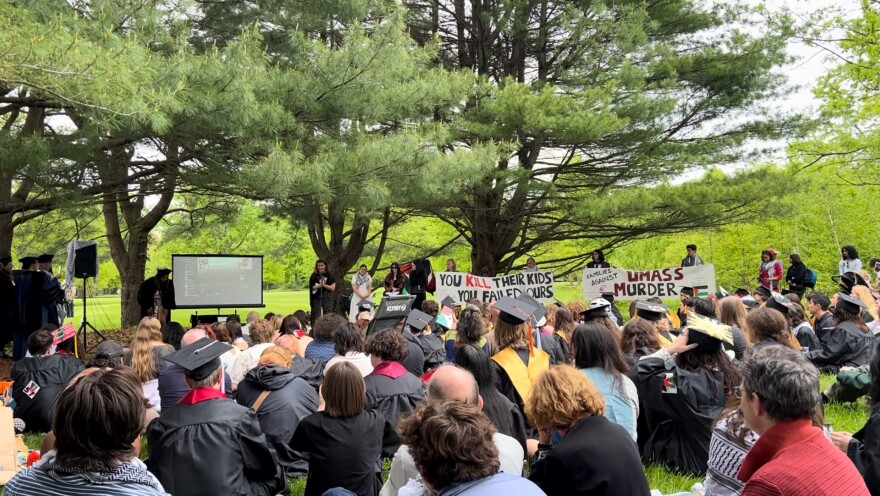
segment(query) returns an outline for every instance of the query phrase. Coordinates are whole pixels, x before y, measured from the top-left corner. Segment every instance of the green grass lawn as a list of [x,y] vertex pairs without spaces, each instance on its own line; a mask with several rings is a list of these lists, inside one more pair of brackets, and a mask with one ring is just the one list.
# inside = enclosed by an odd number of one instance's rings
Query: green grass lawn
[[[309,293],[305,290],[275,290],[263,292],[264,308],[252,308],[248,307],[232,308],[221,308],[220,312],[224,315],[236,312],[244,318],[248,311],[254,310],[263,315],[269,312],[288,314],[301,309],[309,312]],[[121,307],[120,297],[116,295],[88,297],[88,321],[99,330],[119,328]],[[557,298],[565,302],[581,298],[581,286],[561,283],[556,285]],[[215,314],[217,309],[205,309],[199,310],[181,309],[172,312],[172,319],[185,325],[189,320],[190,315],[197,312],[203,314]],[[82,317],[82,299],[77,299],[74,304],[75,308],[75,318],[69,319],[78,325]],[[378,302],[381,297],[381,291],[374,293],[374,301]]]

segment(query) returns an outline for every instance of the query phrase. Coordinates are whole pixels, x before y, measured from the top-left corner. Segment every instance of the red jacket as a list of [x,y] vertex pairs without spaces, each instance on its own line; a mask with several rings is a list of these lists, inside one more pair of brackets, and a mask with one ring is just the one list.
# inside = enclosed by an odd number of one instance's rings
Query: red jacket
[[741,496],[789,495],[806,496],[870,496],[863,479],[849,458],[826,438],[820,429],[813,427],[810,418],[800,420],[779,423],[760,436],[747,455],[737,476],[745,485]]

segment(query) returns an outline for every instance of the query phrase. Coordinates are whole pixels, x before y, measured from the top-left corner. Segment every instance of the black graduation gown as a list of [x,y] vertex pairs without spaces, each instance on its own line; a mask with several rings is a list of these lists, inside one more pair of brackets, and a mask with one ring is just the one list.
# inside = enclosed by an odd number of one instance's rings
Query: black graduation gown
[[[19,360],[12,368],[11,375],[14,382],[12,392],[12,396],[16,403],[14,417],[24,420],[26,427],[26,432],[37,432],[44,433],[50,431],[54,406],[58,398],[72,378],[85,368],[82,360],[70,355],[51,355],[47,356],[35,356]],[[25,391],[32,382],[36,387]]]
[[641,454],[646,462],[657,461],[672,469],[702,477],[706,473],[713,420],[719,415],[726,403],[722,373],[703,369],[689,371],[675,365],[667,370],[665,362],[661,357],[650,356],[638,361],[638,394],[643,406],[650,435]]
[[44,271],[40,271],[43,287],[43,297],[47,320],[47,323],[55,324],[60,326],[61,322],[59,314],[59,305],[63,303],[65,298],[64,293],[57,278],[49,272]]
[[149,454],[148,467],[169,494],[176,496],[212,496],[216,495],[241,496],[274,496],[285,488],[285,477],[274,452],[270,448],[262,431],[255,412],[230,400],[224,399],[210,399],[194,404],[179,404],[162,413],[161,417],[153,421],[147,430]]
[[0,322],[0,346],[12,340],[12,332],[17,324],[16,297],[16,287],[11,277],[8,277],[4,274],[0,274]]
[[830,312],[826,312],[823,316],[814,322],[814,331],[821,345],[824,346],[837,324],[836,320]]
[[853,435],[853,438],[848,445],[847,454],[863,477],[872,496],[880,496],[880,405],[875,405],[867,422],[863,428]]
[[22,334],[29,335],[47,323],[49,316],[44,302],[45,274],[39,271],[23,271],[16,276],[16,311],[18,316],[16,332]]
[[827,339],[822,349],[808,351],[806,357],[822,372],[837,373],[842,366],[857,367],[869,363],[872,355],[874,344],[874,337],[871,332],[863,333],[851,320],[837,325]]
[[821,349],[821,345],[815,333],[810,329],[803,327],[798,333],[796,337],[799,343],[802,348],[806,347],[809,351]]
[[[141,317],[145,317],[150,315],[149,311],[154,305],[153,299],[158,287],[158,282],[156,276],[145,279],[140,285],[137,296],[139,305],[141,310]],[[173,280],[169,280],[162,289],[162,304],[164,308],[170,311],[176,308],[176,301]]]
[[[650,430],[647,421],[646,408],[641,397],[638,398],[639,406],[639,413],[637,419],[637,441],[639,452],[641,453],[650,435]],[[624,355],[624,359],[630,368],[628,376],[638,388],[640,379],[638,373],[638,363],[641,357],[651,355],[653,352],[648,348],[643,348],[635,349],[632,354],[628,354]]]
[[635,444],[625,429],[601,416],[590,416],[577,421],[568,432],[550,451],[546,458],[534,463],[530,477],[548,496],[649,496],[650,488]]
[[398,422],[403,415],[413,411],[426,396],[426,390],[420,379],[408,372],[394,379],[385,375],[372,373],[364,378],[366,389],[366,408],[376,410],[384,416],[386,424],[382,453],[386,457],[391,457],[399,449],[401,442],[396,432]]

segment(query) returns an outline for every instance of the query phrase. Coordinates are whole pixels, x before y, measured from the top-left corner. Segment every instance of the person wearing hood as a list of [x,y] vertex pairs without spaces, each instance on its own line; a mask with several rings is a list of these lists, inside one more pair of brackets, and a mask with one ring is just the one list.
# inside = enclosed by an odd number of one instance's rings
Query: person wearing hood
[[235,398],[238,403],[253,409],[270,446],[275,451],[288,479],[304,476],[308,474],[308,462],[290,448],[290,441],[300,421],[305,417],[317,411],[319,402],[317,392],[304,380],[291,372],[292,354],[285,347],[273,346],[262,352],[259,361],[259,366],[249,371],[239,385]]

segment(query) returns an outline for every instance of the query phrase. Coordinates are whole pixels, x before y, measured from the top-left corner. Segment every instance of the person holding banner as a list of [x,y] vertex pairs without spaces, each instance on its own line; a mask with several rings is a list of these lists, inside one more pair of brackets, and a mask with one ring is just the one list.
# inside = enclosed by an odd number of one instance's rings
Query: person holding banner
[[491,357],[496,374],[498,390],[515,404],[524,415],[524,407],[531,394],[532,387],[542,373],[550,367],[550,354],[534,347],[532,334],[528,322],[535,309],[532,305],[506,296],[495,303],[494,308],[499,312],[494,331],[495,341],[499,350]]

